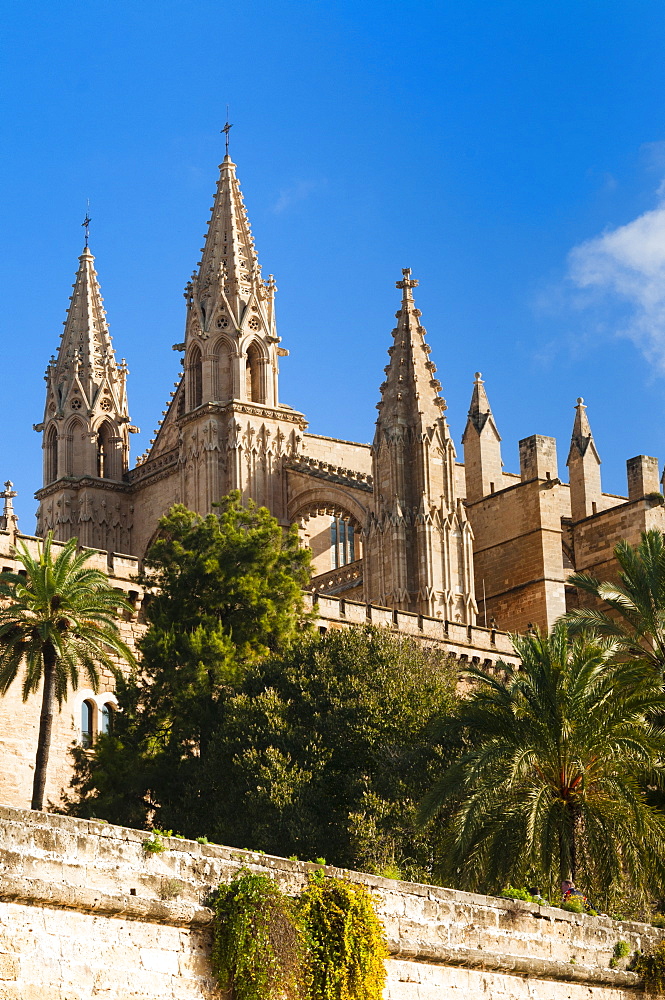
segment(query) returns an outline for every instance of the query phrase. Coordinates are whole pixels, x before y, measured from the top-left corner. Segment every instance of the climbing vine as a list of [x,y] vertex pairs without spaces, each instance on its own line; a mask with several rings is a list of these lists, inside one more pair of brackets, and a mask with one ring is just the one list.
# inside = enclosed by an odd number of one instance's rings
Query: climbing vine
[[665,993],[665,942],[661,942],[649,955],[639,954],[632,966],[633,970],[643,977],[645,997],[662,997]]
[[229,886],[221,886],[213,903],[216,916],[212,957],[213,973],[222,989],[231,990],[233,1000],[381,1000],[386,979],[384,960],[387,955],[382,925],[375,912],[371,896],[365,887],[318,872],[310,878],[303,894],[297,902],[286,896],[269,877],[242,870]]
[[307,996],[305,979],[306,967],[305,938],[300,918],[293,901],[287,897],[269,877],[244,870],[227,886],[221,886],[213,905],[216,915],[212,959],[213,972],[222,989],[232,989],[233,1000],[304,1000]]
[[387,956],[382,924],[376,914],[370,894],[365,887],[338,878],[326,877],[320,872],[310,877],[300,903],[300,907],[309,938],[309,972],[311,1000],[380,1000],[386,979],[384,960]]

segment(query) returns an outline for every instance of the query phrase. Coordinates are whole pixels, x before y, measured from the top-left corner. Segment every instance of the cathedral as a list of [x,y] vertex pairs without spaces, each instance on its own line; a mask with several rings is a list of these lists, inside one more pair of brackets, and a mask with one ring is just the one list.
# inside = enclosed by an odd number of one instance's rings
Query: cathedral
[[[665,511],[657,458],[641,455],[628,459],[626,496],[602,492],[599,456],[583,398],[577,400],[563,478],[554,438],[535,434],[519,442],[520,471],[504,470],[500,436],[481,374],[476,372],[459,455],[448,427],[445,404],[416,300],[418,282],[407,267],[395,285],[396,325],[386,340],[388,361],[378,395],[378,415],[371,446],[310,433],[305,415],[279,398],[279,360],[287,354],[278,335],[274,276],[263,279],[234,163],[227,153],[222,163],[201,261],[185,287],[186,315],[183,341],[173,347],[183,355],[182,370],[147,452],[130,468],[129,443],[132,432],[126,363],[115,358],[92,252],[85,241],[59,345],[47,368],[45,409],[42,424],[43,484],[38,493],[37,538],[51,531],[60,542],[76,536],[136,606],[134,620],[122,624],[130,643],[141,633],[141,590],[135,581],[139,564],[156,535],[159,519],[176,502],[205,515],[220,497],[233,490],[269,509],[282,525],[298,524],[303,544],[312,548],[311,602],[318,610],[320,628],[370,621],[438,643],[452,655],[488,664],[514,656],[508,633],[536,627],[546,630],[581,598],[566,582],[573,570],[611,579],[615,571],[612,550],[620,538],[636,544],[643,529],[665,529]],[[8,804],[26,805],[37,723],[38,703],[21,707],[17,693],[0,700],[0,758],[16,762],[0,783],[0,798]],[[48,786],[52,797],[67,783],[69,744],[92,740],[115,705],[111,676],[100,694],[79,690],[58,721],[56,761]],[[0,553],[7,569],[14,567],[12,547],[18,538],[33,547],[38,541],[18,531],[8,482],[0,525]]]
[[662,523],[658,461],[643,455],[629,460],[627,498],[602,493],[599,458],[582,398],[578,400],[567,462],[569,483],[560,480],[555,439],[535,435],[520,442],[520,473],[505,472],[501,458],[501,441],[481,375],[476,373],[459,463],[416,299],[417,281],[406,268],[397,284],[397,323],[387,344],[389,359],[379,391],[378,416],[371,446],[308,433],[305,415],[279,399],[279,359],[286,354],[277,331],[274,276],[263,279],[234,163],[227,153],[222,164],[202,257],[185,290],[186,310],[184,340],[173,347],[183,353],[183,371],[147,453],[130,469],[127,367],[114,356],[93,256],[86,244],[82,254],[59,348],[47,367],[43,435],[44,481],[39,493],[38,536],[52,530],[58,540],[76,536],[84,546],[142,558],[154,537],[160,516],[178,502],[204,515],[219,498],[233,489],[269,508],[283,526],[295,522],[313,553],[313,592],[471,625],[477,622],[513,632],[534,625],[547,629],[575,598],[566,592],[566,579],[574,569],[607,573],[612,547],[621,536],[636,540],[641,529]]

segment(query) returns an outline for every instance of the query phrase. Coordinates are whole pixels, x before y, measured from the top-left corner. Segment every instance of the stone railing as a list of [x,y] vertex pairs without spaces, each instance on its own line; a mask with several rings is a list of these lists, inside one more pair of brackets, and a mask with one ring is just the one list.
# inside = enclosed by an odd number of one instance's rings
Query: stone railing
[[495,665],[498,660],[514,663],[518,662],[509,634],[495,629],[447,621],[404,611],[379,607],[320,593],[305,594],[307,606],[316,609],[319,627],[357,625],[370,623],[388,628],[424,641],[439,645],[462,662],[482,663],[487,667]]
[[363,579],[363,559],[358,559],[339,568],[318,575],[312,578],[308,588],[315,594],[326,594],[348,589],[362,585]]

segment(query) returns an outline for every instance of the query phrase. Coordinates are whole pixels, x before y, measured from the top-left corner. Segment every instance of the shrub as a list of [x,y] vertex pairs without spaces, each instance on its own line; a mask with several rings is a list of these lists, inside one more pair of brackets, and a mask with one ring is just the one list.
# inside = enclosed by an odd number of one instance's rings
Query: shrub
[[161,899],[165,901],[174,899],[180,896],[184,888],[184,885],[176,879],[163,879],[160,888],[159,894]]
[[370,893],[364,886],[355,885],[343,879],[326,877],[321,873],[311,875],[301,901],[301,909],[309,940],[310,1000],[381,1000],[386,978],[384,960],[387,956],[382,925],[376,914]]
[[630,945],[624,940],[618,940],[615,944],[613,951],[613,956],[617,959],[621,959],[627,957],[630,953]]
[[634,964],[634,971],[643,977],[645,995],[656,997],[665,992],[665,941],[657,946],[653,952],[647,955],[642,954],[638,955]]
[[585,912],[584,907],[584,903],[582,899],[573,897],[567,901],[562,903],[560,908],[569,912],[581,914],[581,913]]
[[152,854],[161,853],[166,850],[166,846],[163,842],[163,838],[169,838],[173,835],[171,830],[160,830],[155,827],[152,831],[152,836],[142,843],[142,848],[145,854]]
[[223,991],[231,989],[234,1000],[303,1000],[306,996],[305,965],[305,943],[301,920],[294,904],[268,876],[244,870],[226,887],[221,886],[214,902],[215,918],[212,957],[213,973]]

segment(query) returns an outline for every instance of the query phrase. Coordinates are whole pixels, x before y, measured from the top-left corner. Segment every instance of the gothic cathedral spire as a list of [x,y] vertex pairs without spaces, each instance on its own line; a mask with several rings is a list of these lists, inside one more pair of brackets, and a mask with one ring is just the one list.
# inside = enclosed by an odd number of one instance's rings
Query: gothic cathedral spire
[[278,405],[278,356],[288,353],[278,346],[280,339],[276,333],[274,302],[276,287],[273,276],[263,280],[234,163],[227,153],[222,163],[201,261],[186,288],[187,314],[185,343],[186,408],[189,412],[204,403],[223,402],[234,399],[274,406]]
[[61,541],[76,535],[82,544],[126,552],[130,551],[129,529],[119,494],[126,492],[124,477],[128,468],[130,427],[126,391],[127,368],[124,360],[117,364],[92,256],[87,244],[81,256],[57,357],[52,357],[46,371],[46,399],[43,423],[35,428],[43,432],[44,467],[43,486],[37,495],[41,503],[38,515],[38,532],[42,534],[51,529]]
[[207,513],[215,502],[231,490],[239,490],[244,497],[269,507],[282,523],[287,523],[285,478],[282,473],[285,460],[297,452],[306,423],[302,414],[278,402],[278,360],[289,353],[281,347],[276,330],[274,303],[276,287],[273,275],[263,280],[233,160],[227,154],[223,160],[199,266],[184,290],[187,307],[184,343],[175,346],[185,352],[183,378],[151,454],[176,431],[180,475],[179,499],[200,513]]
[[472,535],[457,489],[455,478],[455,449],[444,414],[445,406],[420,317],[413,298],[413,289],[418,283],[405,268],[402,281],[395,283],[403,294],[383,385],[372,451],[373,467],[373,509],[367,529],[368,584],[366,598],[369,602],[470,623],[476,619],[473,586]]

